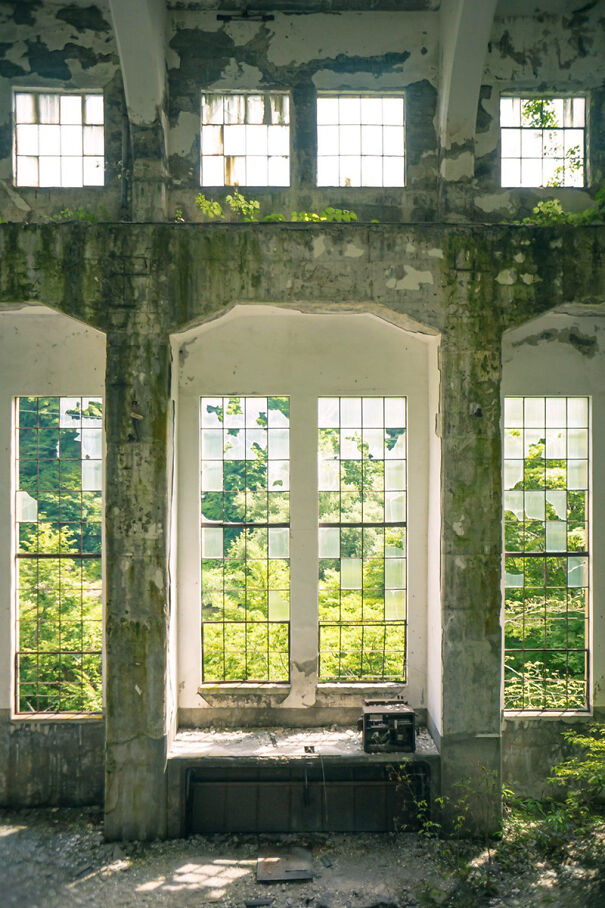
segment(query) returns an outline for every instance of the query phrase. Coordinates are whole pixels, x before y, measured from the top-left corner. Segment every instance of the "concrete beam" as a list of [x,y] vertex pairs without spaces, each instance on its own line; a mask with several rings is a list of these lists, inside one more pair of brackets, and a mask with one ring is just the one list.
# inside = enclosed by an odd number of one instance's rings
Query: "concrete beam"
[[119,53],[129,116],[132,123],[141,126],[153,124],[163,106],[166,92],[165,31],[166,8],[164,0],[109,0],[115,35]]
[[[474,169],[474,148],[475,128],[481,81],[497,0],[443,0],[440,11],[442,56],[441,63],[440,98],[438,115],[440,144],[446,154],[442,167],[442,177],[448,181],[472,176]],[[455,162],[450,157],[453,150],[457,151]]]

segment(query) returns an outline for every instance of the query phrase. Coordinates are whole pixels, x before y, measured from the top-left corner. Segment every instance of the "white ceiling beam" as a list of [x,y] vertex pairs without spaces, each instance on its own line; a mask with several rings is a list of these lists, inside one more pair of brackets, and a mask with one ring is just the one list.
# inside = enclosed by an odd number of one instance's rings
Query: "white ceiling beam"
[[164,102],[166,87],[166,68],[165,37],[166,9],[165,0],[109,0],[115,35],[119,53],[129,116],[132,122],[138,125],[149,125],[156,120]]
[[456,145],[460,146],[474,141],[476,120],[481,83],[497,0],[442,0],[440,13],[441,21],[441,69],[439,115],[439,130],[441,146],[447,151]]

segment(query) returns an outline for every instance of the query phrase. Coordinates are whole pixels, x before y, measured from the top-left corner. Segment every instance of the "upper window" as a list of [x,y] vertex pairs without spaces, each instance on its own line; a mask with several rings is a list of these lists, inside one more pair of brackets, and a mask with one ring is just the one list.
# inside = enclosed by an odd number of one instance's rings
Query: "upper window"
[[99,94],[65,94],[42,92],[15,92],[15,185],[20,186],[43,187],[67,187],[100,186],[104,185],[104,119],[103,96]]
[[317,186],[329,186],[399,187],[405,184],[405,110],[403,97],[366,95],[342,95],[338,96],[318,96],[317,101]]
[[202,627],[202,681],[288,681],[289,675],[290,562],[289,441],[290,406],[288,397],[221,397],[201,399],[201,449]]
[[318,412],[319,534],[319,680],[376,681],[405,681],[406,599],[406,398],[358,397],[320,398]]
[[201,99],[201,186],[289,186],[289,97],[286,93],[268,92],[264,93],[228,94],[205,92]]
[[504,420],[505,635],[504,705],[506,709],[546,710],[587,709],[588,704],[589,490],[589,400],[585,397],[513,397],[505,399]]
[[98,398],[24,397],[17,399],[16,530],[16,593],[17,597],[16,712],[100,712],[102,708],[102,405]]
[[501,150],[501,186],[506,187],[582,187],[584,183],[585,135],[585,99],[581,97],[557,98],[537,98],[503,97],[500,102]]

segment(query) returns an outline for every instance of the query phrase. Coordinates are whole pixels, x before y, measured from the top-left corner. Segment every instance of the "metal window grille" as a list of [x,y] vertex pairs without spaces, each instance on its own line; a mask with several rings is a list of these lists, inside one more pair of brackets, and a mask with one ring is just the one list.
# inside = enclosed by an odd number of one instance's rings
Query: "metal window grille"
[[288,186],[290,181],[289,166],[289,95],[277,92],[236,94],[206,93],[201,94],[201,186]]
[[503,97],[500,102],[501,168],[501,185],[507,187],[583,187],[585,179],[584,167],[585,153],[585,99],[581,97],[559,98],[537,98]]
[[14,96],[15,138],[15,184],[19,186],[46,187],[104,186],[104,114],[102,94],[63,94],[43,92],[17,91]]
[[319,500],[319,680],[380,681],[405,681],[407,608],[406,603],[407,550],[406,539],[406,399],[378,397],[320,398],[318,416]]
[[511,397],[505,399],[504,420],[505,643],[504,708],[534,710],[586,709],[589,705],[588,683],[589,649],[589,400],[585,397]]
[[405,185],[405,110],[404,97],[398,96],[352,95],[326,96],[317,97],[317,186],[330,186],[400,187]]
[[218,682],[239,681],[271,682],[289,680],[289,619],[290,597],[289,523],[289,397],[237,397],[201,398],[201,490],[202,586],[202,676],[204,681]]
[[100,398],[22,397],[16,400],[16,546],[16,712],[100,712],[102,708],[102,641],[103,637],[102,570],[102,403]]

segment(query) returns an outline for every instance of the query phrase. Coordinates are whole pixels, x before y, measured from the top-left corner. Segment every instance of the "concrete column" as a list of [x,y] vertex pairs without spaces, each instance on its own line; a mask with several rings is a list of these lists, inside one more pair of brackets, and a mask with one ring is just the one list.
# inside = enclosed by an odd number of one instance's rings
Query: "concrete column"
[[153,124],[139,125],[131,121],[130,126],[132,165],[131,176],[131,216],[133,221],[142,222],[164,222],[168,216],[166,191],[167,173],[166,127],[164,114],[160,114]]
[[441,350],[442,493],[441,565],[443,702],[442,711],[442,790],[447,799],[447,813],[452,817],[462,814],[464,797],[468,798],[472,822],[480,828],[494,829],[499,824],[501,779],[501,722],[500,718],[501,674],[501,478],[500,417],[501,342],[495,307],[488,301],[476,302],[477,287],[466,281],[467,274],[458,272],[458,280],[452,295],[451,318],[444,331]]
[[122,308],[119,328],[111,328],[107,334],[106,414],[106,562],[107,566],[106,675],[106,760],[105,835],[107,839],[151,839],[165,836],[166,689],[168,622],[168,581],[167,558],[168,513],[167,440],[170,352],[168,338],[154,312]]

